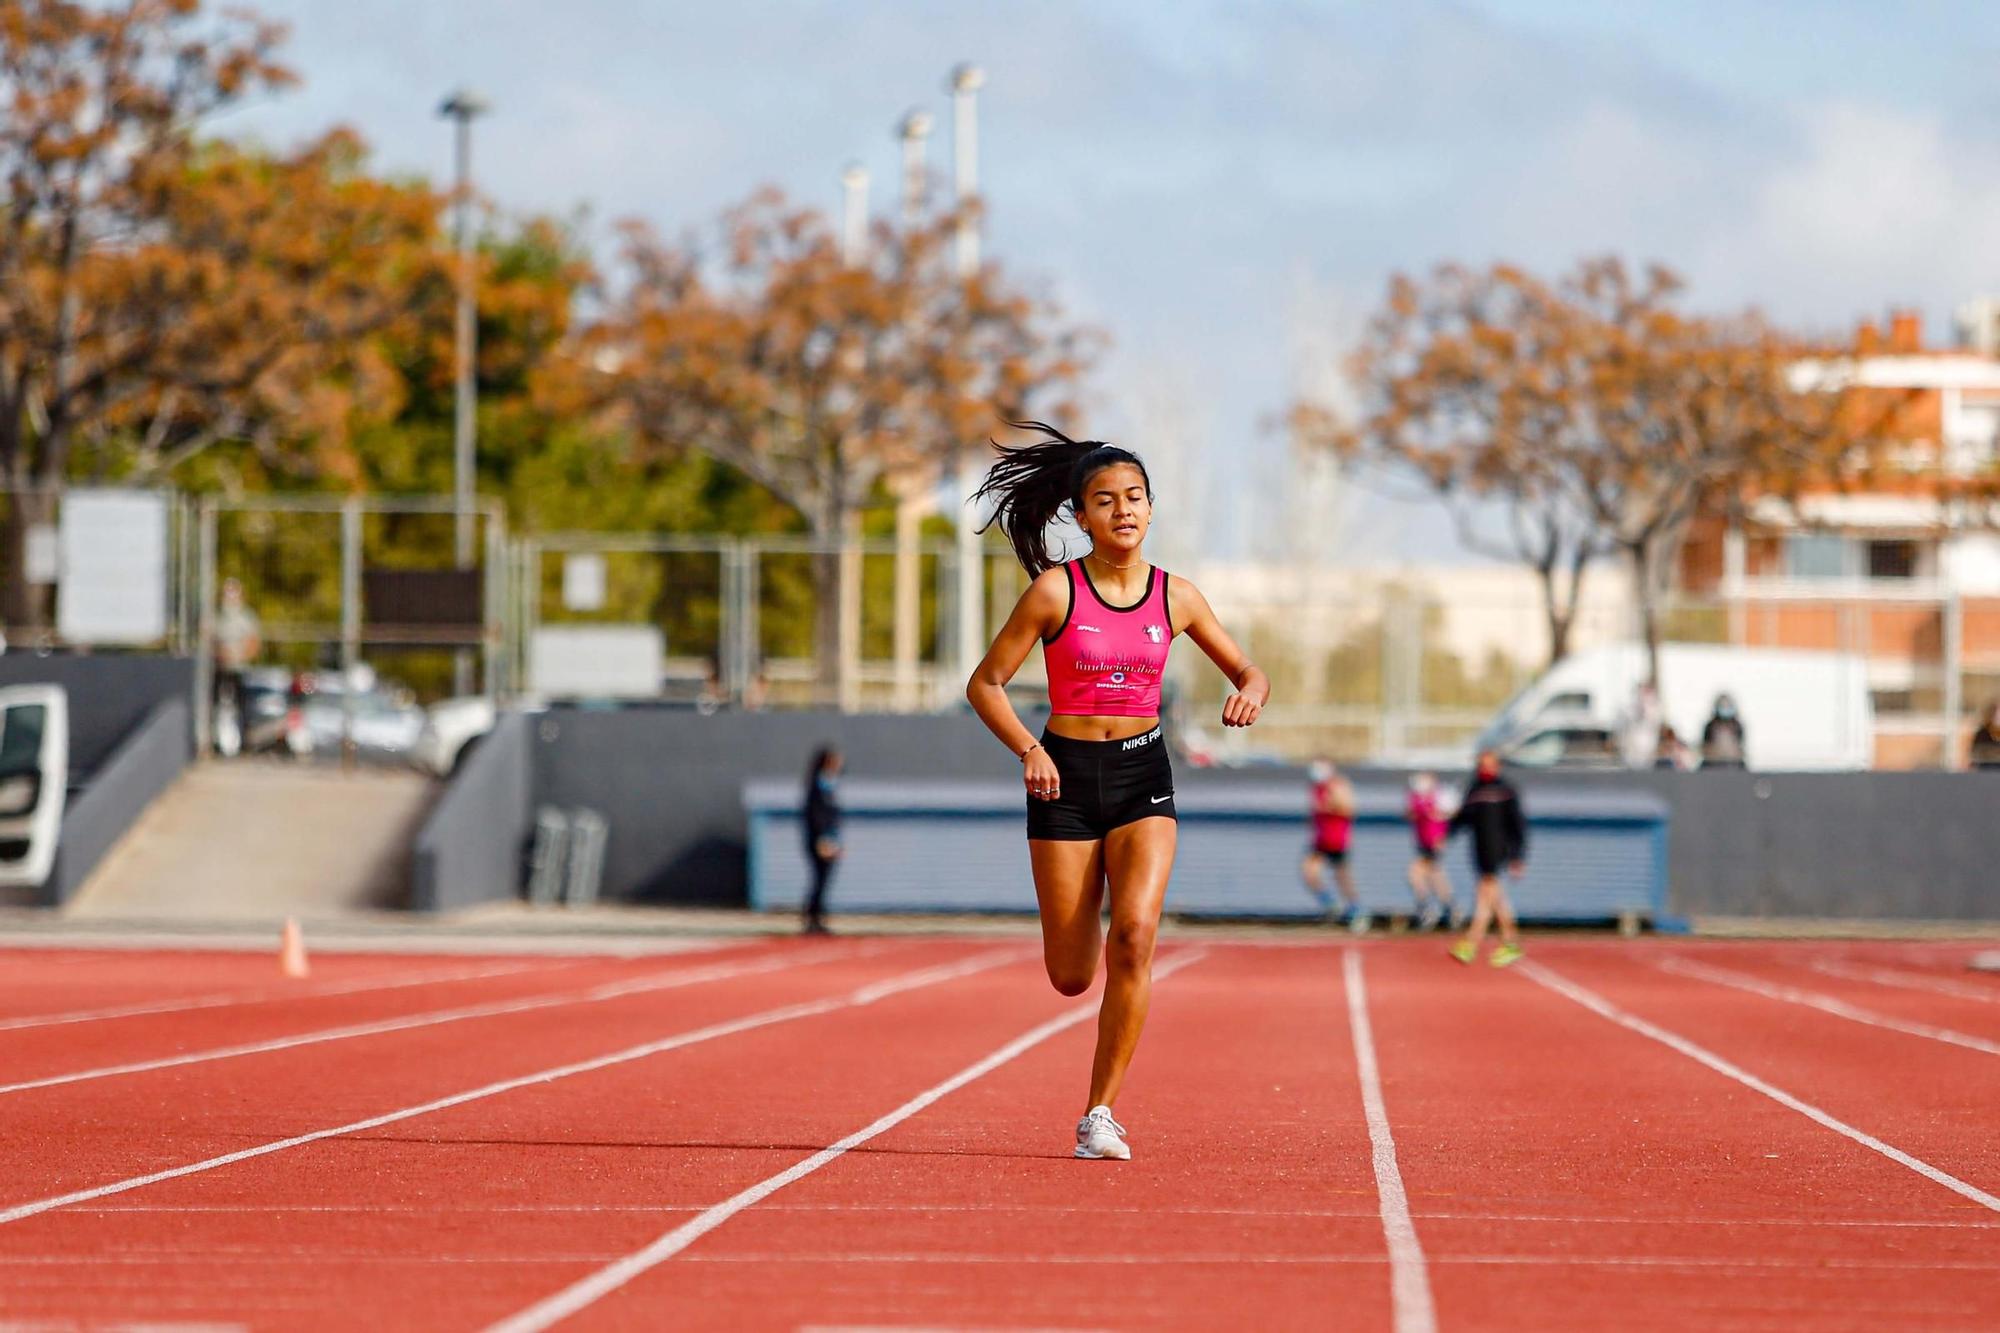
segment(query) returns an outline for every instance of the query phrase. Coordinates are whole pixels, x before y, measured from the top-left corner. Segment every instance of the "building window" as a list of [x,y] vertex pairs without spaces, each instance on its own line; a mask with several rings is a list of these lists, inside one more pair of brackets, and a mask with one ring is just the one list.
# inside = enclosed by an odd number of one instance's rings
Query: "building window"
[[1866,542],[1867,576],[1872,579],[1913,579],[1917,577],[1918,557],[1918,543],[1911,540],[1879,540]]
[[1787,535],[1784,551],[1784,570],[1786,577],[1796,579],[1835,579],[1853,576],[1854,571],[1850,564],[1852,545],[1847,538],[1835,534],[1809,532]]
[[1891,689],[1870,689],[1871,704],[1874,712],[1878,715],[1908,714],[1915,710],[1915,691],[1909,688]]

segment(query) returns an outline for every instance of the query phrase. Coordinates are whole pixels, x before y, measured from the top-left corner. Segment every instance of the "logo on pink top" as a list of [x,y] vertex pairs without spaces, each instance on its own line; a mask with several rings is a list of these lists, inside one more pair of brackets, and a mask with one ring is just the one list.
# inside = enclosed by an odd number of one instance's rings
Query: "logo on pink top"
[[1156,645],[1164,641],[1164,630],[1162,626],[1155,624],[1149,624],[1144,627],[1144,632],[1148,640]]

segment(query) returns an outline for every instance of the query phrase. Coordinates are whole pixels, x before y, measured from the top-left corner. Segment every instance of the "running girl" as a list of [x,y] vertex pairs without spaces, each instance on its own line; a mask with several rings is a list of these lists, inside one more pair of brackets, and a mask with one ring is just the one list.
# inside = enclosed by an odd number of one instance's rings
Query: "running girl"
[[1451,900],[1451,887],[1439,861],[1439,855],[1447,835],[1448,822],[1441,811],[1435,775],[1428,772],[1411,774],[1406,812],[1415,843],[1415,853],[1408,870],[1408,879],[1417,910],[1415,928],[1423,932],[1436,928],[1444,918]]
[[[1313,835],[1301,868],[1302,881],[1327,915],[1345,922],[1354,933],[1365,933],[1371,922],[1359,904],[1348,857],[1355,806],[1352,784],[1326,759],[1317,759],[1308,768],[1312,784],[1310,813]],[[1337,914],[1326,885],[1326,871],[1330,867],[1342,904]]]
[[[1042,438],[1021,448],[1002,448],[979,493],[995,500],[994,518],[1033,579],[967,685],[967,699],[987,726],[1021,760],[1027,797],[1027,833],[1050,982],[1064,995],[1081,995],[1093,981],[1101,951],[1107,975],[1085,1112],[1076,1129],[1075,1157],[1126,1160],[1131,1153],[1112,1111],[1148,1013],[1155,937],[1178,839],[1173,782],[1159,715],[1160,685],[1173,638],[1185,632],[1235,686],[1221,709],[1224,726],[1249,726],[1268,699],[1268,681],[1226,633],[1198,589],[1145,562],[1143,547],[1153,516],[1149,477],[1136,454],[1097,441],[1076,441],[1039,422],[1023,424]],[[1046,661],[1052,715],[1040,739],[1022,725],[1005,688],[1038,641]],[[1061,564],[1048,551],[1046,530],[1067,507],[1091,545],[1085,559]],[[1101,936],[1099,917],[1108,890],[1109,937]]]

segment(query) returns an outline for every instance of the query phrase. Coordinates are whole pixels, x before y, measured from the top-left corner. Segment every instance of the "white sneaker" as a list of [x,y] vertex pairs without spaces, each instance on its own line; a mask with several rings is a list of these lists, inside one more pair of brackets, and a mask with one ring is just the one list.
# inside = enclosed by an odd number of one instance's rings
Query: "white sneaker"
[[1348,919],[1348,930],[1354,935],[1362,935],[1368,932],[1372,924],[1370,916],[1366,911],[1357,908]]
[[1074,1156],[1084,1159],[1130,1160],[1130,1150],[1124,1140],[1125,1129],[1114,1120],[1108,1107],[1099,1105],[1078,1123]]

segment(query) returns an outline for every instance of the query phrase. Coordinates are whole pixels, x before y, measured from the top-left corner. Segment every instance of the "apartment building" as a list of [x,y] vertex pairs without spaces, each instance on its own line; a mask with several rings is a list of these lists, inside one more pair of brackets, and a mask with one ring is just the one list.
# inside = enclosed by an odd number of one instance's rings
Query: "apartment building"
[[1736,644],[1848,651],[1866,655],[1876,717],[1876,761],[1879,768],[1958,766],[1971,715],[2000,694],[2000,506],[1966,497],[1971,483],[2000,471],[2000,301],[1979,301],[1961,309],[1955,346],[1927,349],[1919,315],[1895,311],[1884,325],[1861,325],[1848,372],[1896,442],[1864,488],[1808,494],[1796,506],[1767,497],[1751,500],[1738,520],[1706,519],[1691,531],[1679,569],[1680,594],[1714,606],[1718,632]]

